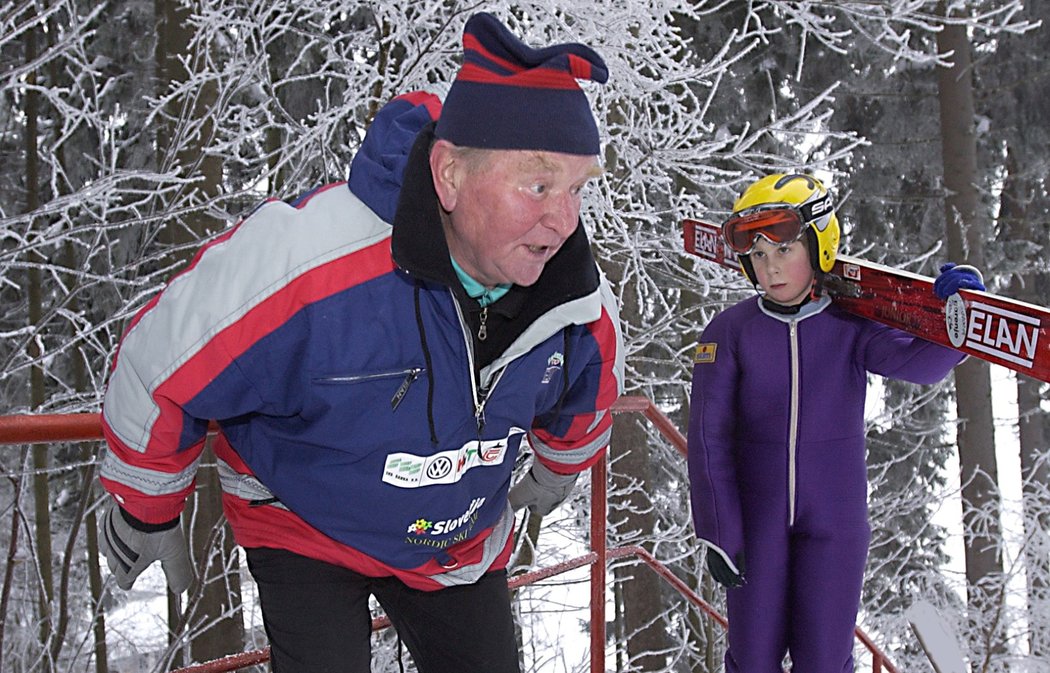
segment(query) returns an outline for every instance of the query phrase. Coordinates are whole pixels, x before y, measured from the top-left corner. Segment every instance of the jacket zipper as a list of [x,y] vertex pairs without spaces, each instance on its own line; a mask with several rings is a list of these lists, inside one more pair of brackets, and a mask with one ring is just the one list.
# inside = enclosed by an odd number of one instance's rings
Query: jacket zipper
[[406,395],[410,387],[424,370],[421,366],[404,370],[360,375],[327,377],[316,379],[318,383],[354,383],[372,381],[401,376],[405,377],[390,402],[392,410],[396,410]]
[[479,326],[477,336],[480,341],[485,341],[487,338],[487,324],[488,306],[482,308],[479,318]]
[[795,521],[796,497],[797,444],[799,405],[799,373],[798,324],[797,320],[790,320],[789,325],[791,378],[789,443],[788,447],[789,455],[788,473],[789,503],[789,526],[793,526]]
[[[483,390],[479,385],[476,373],[472,334],[463,312],[458,301],[453,296],[453,301],[455,305],[466,347],[468,358],[469,377],[471,385],[471,391],[477,430],[477,438],[480,442],[485,422],[485,406],[493,390],[501,377],[505,367],[499,370],[488,387]],[[482,338],[480,333],[478,338]]]

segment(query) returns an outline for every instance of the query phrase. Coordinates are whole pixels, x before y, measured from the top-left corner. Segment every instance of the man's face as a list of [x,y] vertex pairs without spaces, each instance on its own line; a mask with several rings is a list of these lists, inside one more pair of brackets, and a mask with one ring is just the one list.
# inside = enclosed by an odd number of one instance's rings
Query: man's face
[[596,157],[537,151],[497,150],[457,154],[452,146],[439,141],[431,155],[436,187],[443,208],[447,214],[444,223],[449,250],[455,260],[470,276],[487,287],[508,283],[529,286],[537,281],[545,265],[577,227],[583,189],[600,171]]

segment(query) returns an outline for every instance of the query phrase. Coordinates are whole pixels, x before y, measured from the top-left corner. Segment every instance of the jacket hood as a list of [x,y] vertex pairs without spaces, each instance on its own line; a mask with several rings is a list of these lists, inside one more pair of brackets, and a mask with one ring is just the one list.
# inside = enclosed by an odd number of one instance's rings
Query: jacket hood
[[367,132],[360,148],[352,161],[348,181],[349,189],[387,223],[393,223],[405,170],[414,141],[421,130],[431,122],[437,119],[441,110],[441,101],[434,95],[421,90],[396,97],[379,110]]

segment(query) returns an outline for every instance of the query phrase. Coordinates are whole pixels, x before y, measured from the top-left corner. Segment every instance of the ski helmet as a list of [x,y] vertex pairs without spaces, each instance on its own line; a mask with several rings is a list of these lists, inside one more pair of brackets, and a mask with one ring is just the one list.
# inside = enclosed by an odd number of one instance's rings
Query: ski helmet
[[749,256],[759,236],[774,244],[790,243],[805,237],[812,267],[817,272],[829,272],[834,264],[840,240],[840,228],[831,194],[818,179],[809,174],[770,174],[749,185],[734,204],[732,214],[722,226],[723,236],[731,249],[739,255],[743,272],[752,283],[758,283]]

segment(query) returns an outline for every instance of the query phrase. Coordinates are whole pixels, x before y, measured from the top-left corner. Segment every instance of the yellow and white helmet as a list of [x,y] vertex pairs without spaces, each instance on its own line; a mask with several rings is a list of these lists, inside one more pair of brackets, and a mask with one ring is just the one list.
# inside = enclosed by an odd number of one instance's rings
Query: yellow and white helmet
[[752,283],[757,282],[748,256],[759,236],[774,244],[789,244],[806,236],[813,270],[826,273],[832,269],[838,250],[841,233],[831,194],[817,178],[807,174],[771,174],[749,185],[734,204],[732,214],[722,226],[723,236],[730,248],[739,255],[745,274]]

